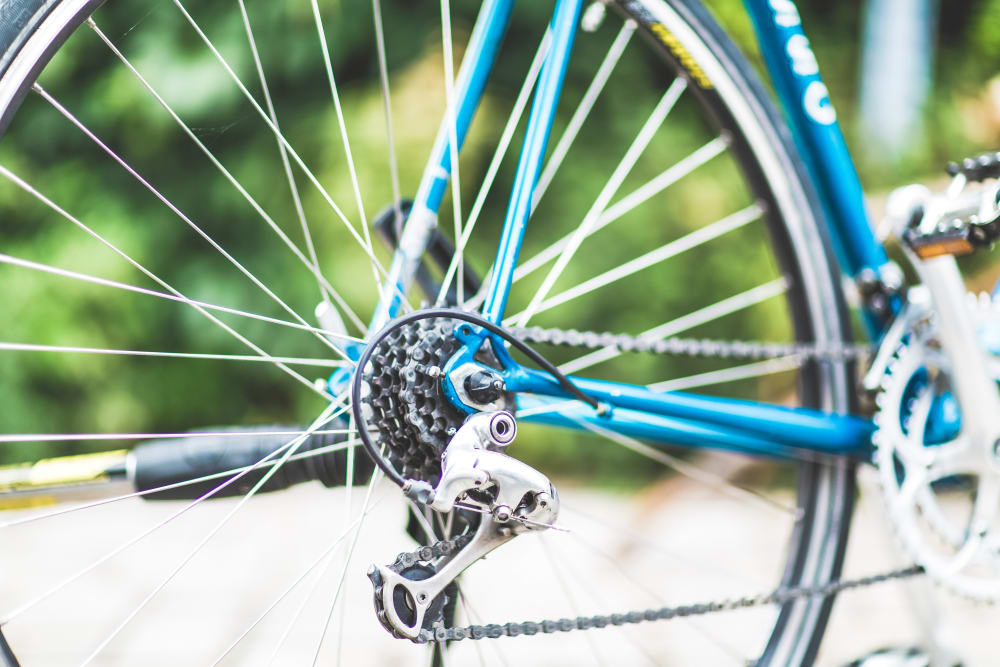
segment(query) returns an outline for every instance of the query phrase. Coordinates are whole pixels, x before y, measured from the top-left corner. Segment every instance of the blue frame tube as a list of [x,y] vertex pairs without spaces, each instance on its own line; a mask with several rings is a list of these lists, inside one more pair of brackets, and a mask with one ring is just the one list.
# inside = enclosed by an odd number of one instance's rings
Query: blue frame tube
[[[574,377],[571,381],[585,393],[610,406],[609,414],[599,416],[588,408],[581,408],[581,415],[587,415],[602,427],[654,440],[694,446],[711,446],[779,457],[807,450],[821,453],[867,457],[874,427],[871,421],[856,416],[832,414],[806,408],[793,408],[737,399],[712,397],[676,392],[655,392],[640,386]],[[504,374],[508,389],[512,391],[566,398],[570,395],[548,374],[523,368]],[[525,419],[571,426],[576,423],[550,412]]]
[[[480,102],[510,20],[514,0],[486,0],[481,8],[457,77],[454,97],[457,152],[461,151],[470,125]],[[428,164],[425,168],[414,201],[435,212],[439,210],[451,173],[451,168],[449,120],[446,114],[440,125]]]
[[583,0],[558,0],[553,16],[551,46],[543,66],[535,93],[505,221],[487,297],[483,306],[483,317],[496,324],[501,323],[528,219],[534,190],[539,176],[579,20]]
[[[633,437],[694,447],[714,447],[765,456],[802,458],[803,452],[868,457],[873,423],[854,416],[828,414],[814,410],[673,392],[657,393],[640,386],[577,378],[573,380],[581,389],[611,407],[607,414],[598,415],[585,407],[578,414],[540,413],[524,419],[578,429],[584,421]],[[842,262],[853,274],[866,267],[877,270],[888,258],[870,230],[859,182],[792,0],[744,0],[758,32],[761,49],[823,203]],[[541,72],[531,111],[484,312],[486,319],[500,324],[530,211],[533,191],[539,175],[580,16],[582,0],[558,0],[552,20],[552,45]],[[433,227],[449,179],[451,166],[447,119],[442,124],[389,276],[400,292],[409,285]],[[457,89],[456,134],[460,150],[491,70],[510,17],[513,0],[485,0],[459,74]],[[523,393],[519,398],[522,409],[567,396],[551,377],[522,367],[509,359],[505,376],[509,390]],[[386,289],[371,325],[375,331],[398,313],[399,303],[393,289]]]
[[[742,453],[753,456],[792,460],[809,460],[818,456],[849,456],[865,461],[871,457],[869,441],[853,443],[818,441],[810,443],[808,448],[735,429],[717,426],[709,423],[682,419],[623,408],[615,408],[610,416],[596,416],[593,411],[582,406],[577,412],[564,408],[560,411],[545,412],[519,417],[519,421],[586,431],[588,423],[598,431],[605,430],[649,442],[696,448],[710,448]],[[519,401],[519,410],[543,408],[551,402],[563,402],[559,400],[548,401],[524,395]]]
[[838,123],[836,113],[820,75],[817,63],[803,30],[797,8],[793,0],[743,0],[755,28],[761,52],[801,154],[808,167],[827,217],[835,247],[842,264],[850,274],[855,276],[863,269],[868,268],[877,272],[888,260],[885,250],[875,239],[865,207],[862,188]]
[[[385,286],[369,326],[370,332],[379,330],[398,314],[401,306],[400,294],[405,294],[412,281],[430,238],[430,232],[436,227],[437,214],[451,175],[451,168],[449,119],[446,114],[440,125],[433,149],[424,171],[410,214],[404,224],[403,234],[389,270]],[[460,152],[491,72],[510,21],[514,0],[485,0],[481,8],[457,77],[454,99],[455,109],[455,133],[458,153]]]

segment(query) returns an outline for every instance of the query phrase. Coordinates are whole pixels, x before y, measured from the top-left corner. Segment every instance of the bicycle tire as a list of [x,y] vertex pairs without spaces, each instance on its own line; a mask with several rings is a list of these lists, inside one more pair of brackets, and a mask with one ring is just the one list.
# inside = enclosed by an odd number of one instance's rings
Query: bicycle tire
[[[777,258],[792,281],[789,294],[798,339],[831,343],[850,341],[850,331],[836,265],[830,253],[821,213],[802,162],[784,125],[749,64],[702,5],[693,0],[625,0],[614,7],[638,23],[649,42],[690,82],[690,88],[719,126],[730,131],[738,159],[754,189],[777,213],[766,216]],[[854,464],[846,460],[834,463],[802,462],[798,482],[798,503],[805,519],[798,523],[782,582],[786,586],[822,584],[840,576],[854,498]],[[12,0],[0,10],[0,130],[6,129],[38,74],[64,41],[102,1],[94,0]],[[815,659],[833,601],[809,599],[790,603],[782,610],[759,665],[810,665]],[[855,407],[849,367],[842,364],[812,364],[801,373],[803,402],[832,411],[846,412]],[[17,664],[0,631],[0,646],[7,665]]]

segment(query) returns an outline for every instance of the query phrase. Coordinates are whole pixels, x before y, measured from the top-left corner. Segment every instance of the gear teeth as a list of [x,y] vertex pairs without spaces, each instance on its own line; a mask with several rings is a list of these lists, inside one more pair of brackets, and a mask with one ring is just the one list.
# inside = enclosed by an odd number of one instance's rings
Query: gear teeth
[[[906,437],[900,429],[906,420],[900,418],[900,406],[890,397],[902,395],[901,383],[909,382],[913,372],[928,362],[934,362],[933,349],[928,343],[934,340],[936,323],[932,316],[929,321],[920,322],[905,342],[900,343],[886,361],[879,392],[874,397],[878,408],[872,418],[876,428],[872,435],[873,458],[879,469],[879,484],[886,511],[895,506],[901,483],[896,479],[895,452],[897,439]],[[981,591],[979,587],[929,568],[927,573],[936,586],[971,602],[990,605],[996,604],[999,600]],[[977,323],[1000,326],[996,318],[1000,315],[1000,298],[984,292],[979,294],[968,293],[967,303]],[[890,513],[891,522],[896,540],[917,564],[926,566],[925,555],[920,540],[927,540],[926,536],[914,535]],[[928,526],[936,533],[942,530],[929,521]],[[921,355],[917,364],[911,356],[915,354]],[[914,512],[922,511],[917,507]]]
[[390,461],[405,477],[419,479],[436,484],[440,476],[440,456],[450,440],[448,428],[458,428],[466,417],[443,396],[440,383],[441,370],[461,345],[452,334],[454,321],[443,318],[417,321],[403,326],[389,333],[380,344],[363,376],[368,390],[365,402],[371,413],[367,418],[377,426],[381,441],[386,444]]

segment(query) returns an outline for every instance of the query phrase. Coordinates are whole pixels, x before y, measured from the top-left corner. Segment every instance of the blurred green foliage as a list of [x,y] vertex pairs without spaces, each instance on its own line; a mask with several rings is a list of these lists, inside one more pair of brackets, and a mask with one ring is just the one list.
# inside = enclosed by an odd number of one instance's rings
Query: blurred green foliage
[[[3,351],[0,355],[0,430],[7,433],[175,431],[217,425],[306,423],[322,405],[318,397],[266,363]],[[43,87],[205,232],[309,322],[320,295],[315,280],[254,209],[89,29],[80,29],[39,79]],[[356,230],[392,200],[370,1],[321,1],[324,26],[363,199],[363,216],[357,207],[310,3],[247,1],[247,10],[282,131]],[[31,94],[0,145],[0,162],[190,298],[290,320],[290,316],[38,95]],[[137,0],[110,3],[95,14],[97,24],[294,244],[307,248],[273,135],[173,4]],[[248,349],[193,309],[180,304],[1,264],[5,341],[143,350],[248,354]],[[635,333],[777,277],[780,271],[759,221],[608,288],[541,314],[533,323]],[[996,100],[991,127],[988,84],[1000,59],[1000,37],[995,29],[1000,0],[958,3],[964,21],[942,20],[939,73],[927,113],[931,133],[914,139],[913,155],[892,174],[860,166],[865,181],[879,188],[936,171],[943,161],[999,141]],[[533,219],[522,257],[529,257],[572,229],[581,220],[673,74],[638,39],[625,56]],[[557,293],[741,208],[753,201],[731,157],[723,154],[586,242],[557,285]],[[438,5],[383,1],[396,147],[404,197],[415,191],[445,105]],[[163,289],[116,255],[10,183],[0,186],[0,245],[9,255],[152,289]],[[461,160],[461,208],[467,216],[548,17],[551,3],[521,2]],[[294,167],[321,269],[364,321],[376,297],[371,264],[321,193]],[[853,136],[860,9],[855,3],[806,2],[800,9],[849,137]],[[622,186],[617,200],[716,136],[692,98],[684,97]],[[625,477],[648,467],[595,440],[528,429],[522,438],[527,456],[572,468],[603,466],[611,477]],[[188,10],[258,101],[264,100],[237,3],[190,3]],[[484,207],[467,253],[469,264],[483,276],[492,262],[523,131],[523,121]],[[786,305],[774,299],[689,331],[685,335],[785,339],[792,335]],[[560,135],[620,24],[610,19],[596,34],[580,34],[552,140]],[[336,355],[306,332],[221,314],[220,318],[273,355],[329,358]],[[719,368],[716,361],[630,357],[587,370],[595,376],[647,383]],[[794,377],[788,374],[705,390],[779,401],[794,400]],[[716,0],[710,6],[755,63],[751,30],[738,0]],[[108,447],[97,443],[4,445],[0,462]],[[471,31],[478,2],[452,1],[457,56]],[[540,270],[516,286],[508,312],[522,310],[546,272]],[[451,203],[442,206],[441,228],[451,234]],[[386,267],[392,256],[375,242],[375,254]],[[575,355],[555,348],[545,351],[561,362]],[[326,370],[295,366],[311,380]],[[588,441],[587,456],[580,457],[579,440]]]

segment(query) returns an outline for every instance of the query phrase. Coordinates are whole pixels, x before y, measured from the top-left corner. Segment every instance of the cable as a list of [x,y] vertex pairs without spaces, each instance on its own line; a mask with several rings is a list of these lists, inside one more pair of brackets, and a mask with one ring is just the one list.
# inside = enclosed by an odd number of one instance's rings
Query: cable
[[450,309],[441,308],[418,311],[398,318],[392,321],[371,340],[357,363],[352,381],[351,396],[352,410],[358,429],[358,434],[367,452],[388,478],[402,488],[408,481],[400,475],[371,440],[361,409],[361,387],[364,369],[378,345],[395,329],[401,326],[425,319],[451,319],[463,321],[480,327],[510,343],[512,347],[521,352],[544,371],[552,375],[567,392],[595,409],[599,409],[599,402],[594,398],[584,393],[550,362],[528,345],[502,328],[476,314]]

